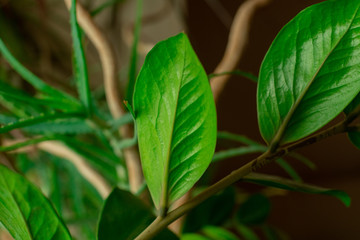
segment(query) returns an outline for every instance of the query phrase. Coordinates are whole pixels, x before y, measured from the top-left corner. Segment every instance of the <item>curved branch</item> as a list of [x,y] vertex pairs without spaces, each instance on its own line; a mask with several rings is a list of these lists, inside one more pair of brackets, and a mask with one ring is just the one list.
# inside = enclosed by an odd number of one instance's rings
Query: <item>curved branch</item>
[[[80,25],[96,48],[99,54],[103,70],[103,74],[105,91],[108,106],[112,115],[116,119],[122,117],[125,113],[119,93],[117,82],[117,63],[113,48],[103,33],[93,20],[88,12],[82,7],[80,3],[77,3],[77,17]],[[136,192],[142,184],[142,171],[139,158],[136,147],[124,149],[123,155],[127,164],[130,187],[132,192]],[[119,129],[121,135],[125,138],[131,138],[133,134],[132,129],[127,125],[125,125]],[[71,0],[64,0],[69,10],[71,6]]]
[[[238,63],[244,52],[248,39],[249,32],[251,20],[256,10],[260,7],[265,5],[272,0],[248,0],[240,6],[234,18],[230,31],[228,41],[224,55],[221,61],[218,65],[214,71],[214,74],[218,74],[224,72],[229,72],[234,71]],[[211,79],[211,86],[213,93],[216,102],[218,98],[231,75],[221,75],[223,76],[218,76]]]
[[348,125],[351,121],[346,120],[332,127],[314,135],[287,146],[279,148],[276,152],[272,153],[268,151],[234,171],[199,194],[181,206],[170,212],[164,217],[159,217],[142,232],[135,240],[143,240],[152,239],[159,232],[171,223],[188,212],[195,207],[216,193],[236,182],[247,175],[253,172],[276,159],[285,155],[299,148],[313,144],[327,138],[338,134],[348,132]]

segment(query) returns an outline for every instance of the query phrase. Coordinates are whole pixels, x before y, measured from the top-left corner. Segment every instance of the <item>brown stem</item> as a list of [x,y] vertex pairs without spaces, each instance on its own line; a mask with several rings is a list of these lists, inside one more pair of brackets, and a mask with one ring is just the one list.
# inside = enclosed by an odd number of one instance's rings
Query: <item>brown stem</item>
[[[125,113],[119,93],[117,82],[117,63],[113,48],[103,33],[93,20],[88,12],[82,7],[80,3],[77,3],[77,16],[79,24],[83,29],[96,48],[99,54],[103,70],[105,92],[108,105],[113,118],[117,119],[123,116]],[[138,153],[136,147],[125,148],[123,153],[127,165],[130,187],[132,192],[136,192],[142,184],[142,172]],[[119,129],[121,135],[125,138],[131,138],[133,134],[132,130],[129,125],[125,125]],[[71,0],[64,0],[69,10],[71,6]]]
[[[244,52],[245,48],[248,38],[251,20],[255,12],[258,8],[266,4],[271,0],[248,0],[240,6],[234,18],[230,31],[228,41],[224,55],[221,61],[213,72],[216,74],[224,72],[229,72],[234,71],[236,67]],[[215,101],[218,99],[225,85],[230,77],[230,75],[221,75],[211,79],[211,85]]]
[[253,172],[274,160],[285,155],[290,152],[302,147],[315,143],[327,138],[347,131],[347,118],[344,121],[330,128],[290,145],[280,148],[273,153],[268,151],[245,165],[234,171],[230,174],[208,188],[198,195],[181,206],[170,212],[163,218],[159,217],[142,232],[135,240],[142,240],[151,239],[171,223],[207,199],[221,190],[229,186],[250,173]]

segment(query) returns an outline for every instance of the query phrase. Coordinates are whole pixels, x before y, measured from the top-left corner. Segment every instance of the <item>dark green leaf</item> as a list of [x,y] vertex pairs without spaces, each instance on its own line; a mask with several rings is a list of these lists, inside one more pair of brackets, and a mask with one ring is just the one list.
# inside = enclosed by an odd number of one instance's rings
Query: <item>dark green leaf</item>
[[298,140],[314,132],[323,126],[339,114],[360,91],[360,78],[358,78],[358,70],[360,66],[360,26],[360,0],[338,0],[336,1],[327,1],[311,6],[300,13],[282,29],[274,41],[264,59],[260,71],[257,100],[259,125],[263,138],[274,146],[280,143],[286,143]]
[[38,124],[49,121],[49,120],[60,119],[64,119],[74,117],[81,117],[84,115],[81,113],[76,112],[74,113],[70,113],[72,112],[66,113],[60,113],[54,112],[56,113],[43,114],[39,114],[41,115],[18,120],[18,121],[10,123],[4,126],[0,127],[0,133],[3,133],[8,132],[14,129],[27,127],[33,125]]
[[262,174],[251,173],[251,174],[244,178],[244,181],[250,182],[262,185],[269,186],[282,189],[293,191],[308,193],[313,194],[320,194],[329,195],[334,197],[340,200],[345,206],[350,207],[351,199],[345,192],[338,190],[328,189],[312,185],[297,182],[287,179],[275,176],[270,175]]
[[217,73],[209,74],[208,77],[210,79],[218,76],[227,75],[238,75],[246,78],[255,82],[258,82],[258,77],[248,72],[240,71],[241,70],[237,70],[229,72]]
[[[120,240],[132,240],[144,230],[147,226],[151,224],[155,217],[151,210],[139,199],[130,193],[126,191],[115,188],[105,202],[100,218],[98,230],[98,240],[111,240],[115,238]],[[172,240],[178,239],[173,233],[166,229],[161,232],[158,236],[153,239],[157,240]]]
[[65,101],[70,105],[79,106],[78,102],[74,98],[69,95],[58,90],[48,85],[28,70],[18,62],[5,46],[4,42],[0,38],[0,51],[3,55],[3,56],[16,71],[28,82],[35,88],[40,91],[49,95],[53,101]]
[[[227,150],[219,151],[221,152],[216,152],[213,157],[212,162],[215,162],[230,158],[232,157],[244,155],[253,153],[264,152],[264,147],[262,146],[248,146],[244,147],[241,147]],[[265,150],[266,152],[266,148],[265,146]]]
[[276,160],[276,162],[290,177],[294,180],[298,182],[302,182],[302,180],[298,173],[296,171],[288,162],[281,158],[280,158]]
[[81,134],[90,133],[94,131],[89,125],[88,125],[86,120],[81,118],[69,118],[65,119],[58,119],[51,121],[41,123],[37,124],[24,128],[24,130],[30,133],[41,134]]
[[268,217],[271,208],[271,204],[268,198],[263,195],[259,194],[254,194],[249,197],[240,207],[236,215],[236,216],[238,223],[248,225],[259,225],[265,222]]
[[138,132],[139,146],[144,174],[146,180],[155,205],[164,210],[173,201],[179,198],[189,190],[202,175],[210,163],[214,152],[216,140],[216,116],[215,105],[206,74],[190,44],[186,35],[182,33],[157,44],[149,53],[141,70],[135,86],[134,101],[134,107]]
[[[222,192],[218,194],[211,197],[199,205],[189,212],[184,223],[183,232],[197,232],[203,227],[207,225],[213,225],[215,226],[223,224],[227,220],[228,220],[232,213],[235,205],[235,192],[234,188],[227,188]],[[216,209],[216,211],[209,211],[209,209]]]
[[[358,94],[354,99],[346,108],[344,111],[346,115],[348,115],[358,107],[360,106],[360,94]],[[351,142],[355,146],[360,149],[360,132],[358,131],[350,131],[349,133],[348,131],[348,136]]]
[[39,240],[48,239],[72,239],[67,229],[48,200],[44,197],[38,189],[21,176],[0,165],[0,220],[16,240],[39,239]]
[[72,0],[71,8],[70,13],[71,21],[70,19],[72,37],[74,52],[74,59],[75,69],[76,81],[79,95],[81,100],[89,114],[92,112],[92,102],[90,89],[89,84],[88,73],[86,61],[84,52],[81,40],[81,33],[77,22],[76,5],[76,0]]

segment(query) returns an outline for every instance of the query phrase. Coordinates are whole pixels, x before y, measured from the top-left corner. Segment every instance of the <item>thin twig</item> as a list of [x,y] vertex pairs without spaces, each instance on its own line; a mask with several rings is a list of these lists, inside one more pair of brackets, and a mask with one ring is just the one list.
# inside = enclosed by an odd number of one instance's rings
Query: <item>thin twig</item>
[[[267,4],[271,0],[248,0],[240,6],[234,18],[230,31],[228,41],[224,55],[221,61],[218,65],[214,71],[215,74],[226,72],[230,72],[236,69],[237,64],[243,55],[248,38],[251,20],[255,12],[258,8]],[[211,85],[215,101],[218,99],[227,81],[230,77],[230,75],[222,75],[211,79]]]
[[332,136],[348,131],[347,125],[351,123],[345,119],[344,121],[332,127],[314,135],[287,146],[282,147],[273,153],[268,151],[236,170],[208,188],[186,203],[170,212],[164,217],[159,217],[142,232],[135,240],[144,240],[151,239],[159,233],[163,229],[167,227],[171,223],[188,212],[195,207],[216,193],[236,182],[245,176],[253,172],[274,160],[285,155],[290,152],[302,147],[310,145]]
[[[117,65],[115,52],[105,35],[95,23],[88,12],[82,7],[80,3],[77,3],[77,16],[79,24],[87,35],[98,51],[103,70],[105,92],[108,105],[113,118],[117,119],[123,116],[125,113],[119,93],[117,82]],[[142,184],[142,172],[138,153],[136,147],[125,148],[123,153],[128,170],[129,181],[130,187],[132,192],[136,192]],[[132,138],[133,130],[127,125],[125,125],[119,129],[121,136],[125,138]],[[71,6],[71,0],[64,0],[69,10]]]

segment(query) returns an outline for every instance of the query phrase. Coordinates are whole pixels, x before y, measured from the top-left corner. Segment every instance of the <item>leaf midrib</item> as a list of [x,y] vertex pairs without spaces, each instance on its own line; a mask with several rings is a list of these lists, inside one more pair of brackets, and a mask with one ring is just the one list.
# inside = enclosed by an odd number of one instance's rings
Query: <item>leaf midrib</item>
[[186,58],[186,44],[183,43],[184,47],[183,56],[184,60],[183,62],[183,66],[180,78],[179,88],[178,88],[176,101],[174,114],[172,123],[173,123],[171,130],[170,136],[170,140],[168,146],[169,146],[166,159],[165,160],[163,179],[161,194],[160,203],[160,214],[166,214],[168,206],[168,202],[169,196],[168,192],[169,174],[170,165],[171,153],[171,148],[173,140],[173,136],[175,125],[178,108],[178,107],[180,92],[183,83]]
[[338,41],[334,46],[329,52],[315,73],[312,78],[308,83],[297,99],[294,104],[290,109],[284,120],[280,126],[272,141],[271,142],[270,147],[269,147],[271,151],[275,150],[278,146],[278,145],[281,141],[285,132],[286,128],[290,121],[295,111],[302,101],[302,100],[308,91],[310,87],[315,80],[318,74],[328,59],[329,57],[337,47],[344,37],[349,31],[358,13],[360,6],[359,6],[355,12],[355,13],[348,27],[344,33]]

